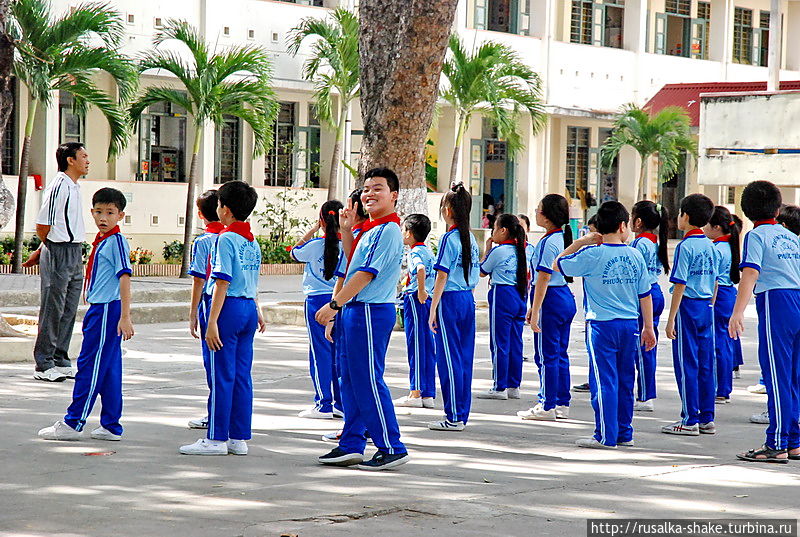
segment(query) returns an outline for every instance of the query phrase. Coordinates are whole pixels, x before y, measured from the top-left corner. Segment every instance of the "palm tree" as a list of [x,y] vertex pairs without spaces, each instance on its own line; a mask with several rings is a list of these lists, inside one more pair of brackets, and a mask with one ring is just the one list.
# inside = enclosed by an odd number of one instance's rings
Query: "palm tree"
[[[336,195],[342,148],[351,102],[359,96],[359,20],[355,14],[343,8],[337,8],[332,14],[332,20],[321,19],[310,17],[302,19],[297,27],[293,28],[288,37],[288,51],[293,55],[297,54],[303,41],[309,38],[315,38],[309,59],[305,62],[303,75],[306,80],[313,81],[315,85],[315,109],[318,118],[336,131],[328,188],[328,199],[334,199]],[[334,89],[338,95],[338,115],[334,114]]]
[[[141,72],[154,69],[166,71],[176,77],[185,88],[185,92],[168,86],[149,86],[130,107],[131,122],[137,122],[145,109],[156,103],[168,102],[184,108],[192,116],[195,129],[188,183],[185,218],[184,243],[181,277],[186,277],[190,258],[190,243],[192,239],[195,195],[197,179],[197,161],[201,146],[204,128],[209,121],[219,127],[226,116],[234,116],[248,123],[253,131],[255,157],[265,153],[272,135],[272,126],[276,117],[278,104],[270,85],[271,65],[268,54],[264,49],[256,46],[232,47],[220,52],[210,50],[201,34],[185,21],[170,19],[154,39],[155,48],[142,56],[138,65]],[[158,46],[168,40],[178,41],[188,49],[191,61],[187,62],[180,54],[166,50],[158,50]]]
[[[12,268],[16,272],[21,271],[24,224],[30,144],[37,108],[51,106],[53,90],[67,91],[73,95],[76,112],[84,113],[89,105],[97,107],[106,117],[110,130],[109,159],[115,156],[127,145],[129,130],[122,103],[134,93],[138,78],[132,63],[118,52],[124,35],[124,26],[119,13],[103,3],[83,3],[67,14],[55,17],[47,0],[17,0],[11,4],[11,22],[9,29],[17,50],[14,67],[17,78],[28,88],[29,100],[20,165],[16,218],[15,245]],[[94,79],[98,71],[105,71],[117,84],[118,96],[110,95],[98,88]]]
[[456,137],[451,170],[451,182],[456,180],[461,145],[472,115],[477,112],[485,115],[498,130],[498,136],[506,141],[508,154],[512,155],[525,147],[517,123],[520,109],[525,109],[530,115],[534,134],[538,133],[547,122],[542,101],[541,81],[539,75],[525,65],[511,48],[503,44],[489,41],[485,42],[473,53],[468,52],[457,35],[451,35],[449,42],[449,56],[445,62],[442,71],[447,80],[447,85],[442,92],[442,98],[454,108],[456,115]]
[[675,106],[667,107],[652,116],[645,110],[632,104],[624,105],[620,114],[614,123],[612,133],[601,148],[601,167],[610,171],[619,153],[624,146],[630,146],[637,151],[641,159],[640,173],[634,193],[634,201],[648,198],[646,175],[649,157],[657,155],[659,160],[658,178],[662,181],[666,181],[676,173],[680,166],[682,154],[686,152],[697,158],[697,140],[692,136],[689,117],[683,108]]

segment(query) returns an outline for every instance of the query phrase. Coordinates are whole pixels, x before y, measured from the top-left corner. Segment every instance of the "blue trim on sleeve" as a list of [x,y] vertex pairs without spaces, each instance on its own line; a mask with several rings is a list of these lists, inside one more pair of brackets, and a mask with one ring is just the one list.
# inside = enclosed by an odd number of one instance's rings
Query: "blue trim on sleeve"
[[188,275],[199,278],[205,280],[206,280],[206,275],[197,271],[192,270],[188,270]]
[[211,274],[211,278],[222,280],[229,282],[233,281],[232,280],[232,276],[225,273],[219,272],[212,272]]
[[124,268],[117,272],[116,277],[119,278],[123,275],[126,274],[130,275],[131,273],[132,275],[132,270],[129,268]]
[[346,274],[340,271],[334,271],[334,276],[344,278],[346,277]]
[[[679,260],[680,252],[683,240],[676,245],[676,246],[672,269],[670,276],[670,282],[675,283],[672,279],[679,265]],[[678,282],[685,284],[685,281]]]
[[374,268],[370,267],[362,266],[364,267],[360,267],[355,271],[366,272],[372,274],[375,276],[379,275],[378,274],[378,270]]
[[[542,272],[550,274],[553,274],[554,271],[550,268],[545,267],[542,265],[538,265],[535,270],[538,272]],[[559,270],[560,268],[560,264],[559,265]],[[560,258],[559,261],[560,262]]]
[[762,270],[760,266],[754,263],[753,263],[744,262],[739,265],[740,270],[744,269],[745,268],[752,268],[758,271],[759,273]]
[[651,289],[648,289],[648,291],[642,294],[640,294],[638,295],[640,299],[646,298],[646,297],[651,295],[652,291],[652,287]]
[[679,284],[686,285],[687,283],[686,281],[675,277],[670,277],[669,282],[675,284]]
[[435,271],[440,271],[445,273],[448,274],[450,273],[450,269],[441,265],[437,263],[433,267]]
[[[366,265],[370,265],[376,251],[382,234],[387,224],[384,224],[379,227],[378,233],[373,242],[367,256],[365,261]],[[377,274],[377,271],[374,273]]]

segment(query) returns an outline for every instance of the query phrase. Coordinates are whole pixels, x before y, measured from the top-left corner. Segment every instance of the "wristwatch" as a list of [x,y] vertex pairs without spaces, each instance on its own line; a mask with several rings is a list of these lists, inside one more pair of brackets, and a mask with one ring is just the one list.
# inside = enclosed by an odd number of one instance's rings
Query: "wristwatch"
[[336,311],[340,311],[342,308],[343,307],[339,305],[335,299],[332,299],[329,304],[330,308]]

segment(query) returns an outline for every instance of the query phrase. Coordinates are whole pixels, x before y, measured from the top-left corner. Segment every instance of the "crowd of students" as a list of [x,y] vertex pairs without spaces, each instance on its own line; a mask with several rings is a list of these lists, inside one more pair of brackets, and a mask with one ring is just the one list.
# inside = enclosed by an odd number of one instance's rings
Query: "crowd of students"
[[[303,279],[313,403],[300,417],[323,419],[344,418],[343,428],[322,438],[338,445],[318,459],[323,464],[382,471],[408,462],[394,407],[435,408],[437,371],[444,417],[427,425],[433,431],[462,431],[470,420],[476,324],[474,290],[480,277],[489,277],[489,325],[493,387],[475,396],[493,400],[520,399],[525,324],[534,332],[534,355],[540,386],[536,405],[517,414],[524,420],[561,420],[570,417],[570,332],[577,308],[569,283],[582,278],[591,399],[595,417],[594,435],[576,440],[580,447],[611,449],[634,444],[633,411],[654,411],[658,324],[666,304],[658,279],[666,272],[672,285],[665,334],[672,342],[673,366],[681,402],[681,419],[660,429],[667,434],[693,436],[716,433],[715,405],[729,402],[734,369],[740,365],[744,310],[755,290],[758,315],[759,362],[768,398],[769,424],[764,445],[737,455],[746,461],[783,463],[800,457],[800,312],[800,209],[782,206],[779,188],[763,180],[745,187],[740,207],[754,225],[740,248],[741,220],[700,193],[682,199],[677,225],[684,234],[670,262],[667,250],[668,213],[660,204],[641,200],[629,211],[619,202],[602,203],[591,223],[593,229],[573,242],[567,200],[556,193],[545,196],[536,208],[535,223],[546,232],[535,246],[527,242],[529,222],[525,215],[500,214],[481,253],[469,226],[472,198],[460,183],[442,197],[440,216],[448,228],[439,240],[436,256],[427,244],[432,222],[423,214],[410,214],[402,222],[395,211],[400,182],[392,170],[378,167],[365,174],[363,186],[348,198],[346,205],[334,200],[322,205],[318,220],[290,251],[293,259],[306,264]],[[179,449],[184,455],[246,455],[251,432],[253,338],[266,328],[256,298],[261,253],[246,221],[258,200],[253,187],[234,180],[197,198],[198,215],[207,226],[192,246],[193,287],[189,333],[200,338],[209,392],[206,417],[189,421],[190,428],[207,429],[206,437]],[[101,427],[92,432],[93,439],[121,439],[121,340],[131,338],[128,245],[116,224],[124,217],[125,196],[107,187],[94,194],[92,214],[99,229],[87,270],[87,318],[72,403],[63,419],[38,432],[43,439],[77,440],[98,394],[102,397]],[[393,401],[383,377],[387,349],[395,322],[398,281],[401,288],[409,367],[409,393]],[[378,448],[370,459],[363,458],[368,439]]]

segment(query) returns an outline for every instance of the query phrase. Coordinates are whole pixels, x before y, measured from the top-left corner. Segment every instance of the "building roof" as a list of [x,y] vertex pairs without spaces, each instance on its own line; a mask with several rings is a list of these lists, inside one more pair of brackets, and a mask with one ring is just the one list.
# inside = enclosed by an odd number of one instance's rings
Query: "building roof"
[[[654,114],[669,106],[678,106],[685,109],[690,116],[691,126],[695,127],[699,126],[700,102],[700,95],[707,93],[720,93],[765,92],[768,84],[764,82],[719,82],[699,83],[669,84],[665,85],[645,104],[644,108]],[[800,90],[800,81],[780,81],[779,90]]]

